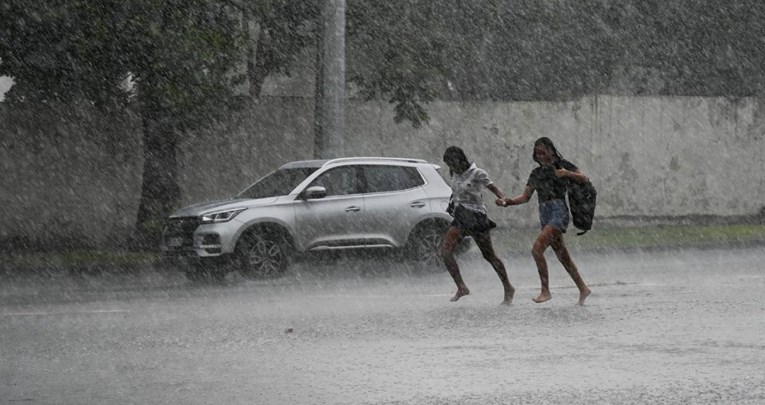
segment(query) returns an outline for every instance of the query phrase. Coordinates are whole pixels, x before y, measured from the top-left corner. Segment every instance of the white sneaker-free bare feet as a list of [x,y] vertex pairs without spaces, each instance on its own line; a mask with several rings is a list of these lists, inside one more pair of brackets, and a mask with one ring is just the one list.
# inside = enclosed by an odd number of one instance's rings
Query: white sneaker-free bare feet
[[458,289],[454,296],[450,298],[450,302],[455,302],[459,300],[462,297],[470,294],[469,290],[466,288],[460,288],[462,289]]

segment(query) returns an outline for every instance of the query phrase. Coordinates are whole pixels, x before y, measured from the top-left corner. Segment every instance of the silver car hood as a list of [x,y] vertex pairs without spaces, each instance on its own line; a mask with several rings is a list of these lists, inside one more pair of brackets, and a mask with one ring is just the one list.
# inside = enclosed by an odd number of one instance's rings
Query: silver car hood
[[181,208],[172,213],[170,217],[192,217],[218,211],[223,211],[229,209],[242,208],[244,207],[249,208],[268,205],[276,201],[279,197],[268,197],[270,198],[252,199],[239,199],[233,198],[229,199],[212,201],[195,204]]

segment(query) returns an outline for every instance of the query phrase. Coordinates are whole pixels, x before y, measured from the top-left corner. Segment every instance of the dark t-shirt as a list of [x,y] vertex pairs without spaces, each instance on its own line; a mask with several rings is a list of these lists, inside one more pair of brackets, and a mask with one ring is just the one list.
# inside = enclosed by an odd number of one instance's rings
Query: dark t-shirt
[[[552,167],[548,168],[540,166],[532,170],[528,180],[527,185],[532,187],[538,194],[538,199],[540,203],[551,200],[558,199],[565,199],[567,184],[567,178],[557,178],[554,173],[556,169]],[[579,169],[575,165],[564,159],[560,159],[555,165],[556,166],[573,172]]]

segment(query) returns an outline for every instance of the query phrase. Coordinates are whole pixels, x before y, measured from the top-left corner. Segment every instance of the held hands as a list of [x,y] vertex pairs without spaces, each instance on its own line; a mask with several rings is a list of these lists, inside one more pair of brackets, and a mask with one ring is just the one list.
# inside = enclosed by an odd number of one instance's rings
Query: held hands
[[508,200],[511,200],[507,198],[497,198],[495,201],[496,205],[502,207],[506,207],[509,205]]

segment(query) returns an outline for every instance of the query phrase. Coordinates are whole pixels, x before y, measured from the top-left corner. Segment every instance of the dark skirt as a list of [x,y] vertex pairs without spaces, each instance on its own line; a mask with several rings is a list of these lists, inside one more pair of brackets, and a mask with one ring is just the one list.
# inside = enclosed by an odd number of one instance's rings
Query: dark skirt
[[460,230],[463,234],[473,236],[486,232],[496,227],[496,223],[489,219],[485,213],[477,212],[466,208],[461,205],[456,206],[453,216],[454,218],[451,224],[453,226]]

